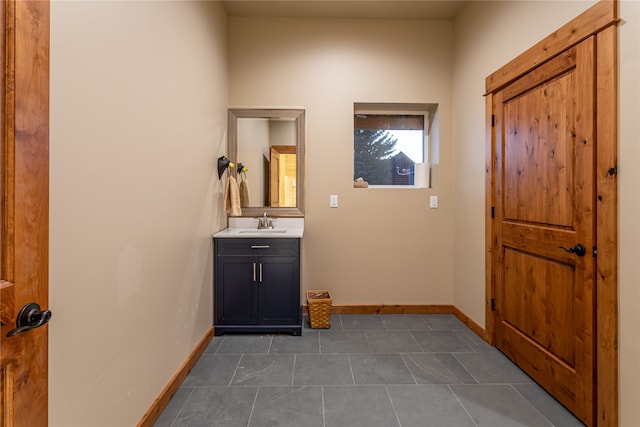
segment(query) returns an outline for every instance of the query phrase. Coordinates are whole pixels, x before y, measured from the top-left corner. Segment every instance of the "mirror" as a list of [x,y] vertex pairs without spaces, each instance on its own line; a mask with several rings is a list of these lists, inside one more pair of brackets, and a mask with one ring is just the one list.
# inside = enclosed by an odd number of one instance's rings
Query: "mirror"
[[265,212],[274,217],[283,216],[304,217],[305,185],[305,143],[304,139],[305,113],[304,109],[245,109],[233,108],[228,111],[228,156],[231,161],[246,168],[244,172],[233,169],[239,184],[245,178],[249,193],[249,203],[244,202],[242,208],[242,216],[258,217]]

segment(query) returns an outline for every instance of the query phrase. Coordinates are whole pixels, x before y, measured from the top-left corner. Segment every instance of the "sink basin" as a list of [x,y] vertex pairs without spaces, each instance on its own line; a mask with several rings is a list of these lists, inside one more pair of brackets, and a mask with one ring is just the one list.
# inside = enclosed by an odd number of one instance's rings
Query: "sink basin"
[[237,232],[240,234],[280,234],[285,233],[288,231],[285,229],[244,229]]
[[231,217],[229,220],[229,227],[213,234],[213,238],[234,238],[251,239],[255,238],[272,239],[302,239],[304,232],[304,218],[289,218],[285,217],[274,219],[278,224],[274,224],[275,228],[259,229],[256,227],[258,222],[256,218],[246,217]]

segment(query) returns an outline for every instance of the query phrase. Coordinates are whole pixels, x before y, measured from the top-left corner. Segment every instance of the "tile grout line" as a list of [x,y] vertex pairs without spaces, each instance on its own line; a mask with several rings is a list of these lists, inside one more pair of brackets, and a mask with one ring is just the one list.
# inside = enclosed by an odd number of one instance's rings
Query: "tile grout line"
[[179,417],[182,412],[185,405],[189,398],[192,394],[194,392],[195,388],[191,388],[191,390],[182,403],[179,410],[170,424],[169,427],[173,427],[179,418]]
[[249,427],[250,425],[254,410],[256,405],[258,394],[260,390],[260,386],[258,386],[257,388],[256,386],[256,391],[251,409],[247,422],[247,426],[245,427]]
[[229,387],[231,386],[236,375],[242,359],[244,355],[245,354],[240,354],[240,356],[237,363],[233,373],[230,378],[229,383],[226,385]]
[[402,427],[402,423],[401,422],[392,398],[390,394],[388,389],[388,385],[384,384],[385,391],[390,402],[399,427]]
[[348,361],[351,374],[352,381],[352,385],[357,385],[355,381],[355,376],[354,374],[352,365],[350,356],[352,355],[348,353],[347,354],[347,359]]
[[325,407],[324,394],[324,387],[325,386],[321,385],[321,395],[322,419],[322,423],[323,427],[327,426],[326,425]]
[[509,386],[526,402],[538,413],[548,422],[551,427],[555,427],[555,424],[550,420],[531,402],[515,387],[513,383],[510,383]]
[[471,372],[459,358],[458,358],[456,353],[454,352],[449,353],[454,357],[454,358],[471,377],[476,383],[477,384],[481,384],[479,381]]
[[410,368],[406,360],[405,359],[405,355],[413,360],[411,357],[411,355],[407,353],[400,353],[400,356],[404,363],[412,378],[414,382],[414,384],[418,385],[418,383],[415,377],[413,372]]
[[294,386],[295,382],[295,376],[297,357],[297,353],[294,353],[293,356],[293,364],[291,380],[291,386]]
[[467,409],[458,396],[454,391],[451,386],[451,384],[447,384],[446,386],[447,386],[452,394],[458,402],[465,412],[469,418],[476,427],[478,427],[478,425],[474,418],[471,415]]

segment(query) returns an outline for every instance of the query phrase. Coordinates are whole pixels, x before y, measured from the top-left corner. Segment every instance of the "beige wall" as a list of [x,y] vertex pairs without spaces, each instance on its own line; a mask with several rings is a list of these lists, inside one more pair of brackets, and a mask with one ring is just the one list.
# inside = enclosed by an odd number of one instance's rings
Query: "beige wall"
[[640,394],[640,307],[640,225],[640,147],[637,140],[640,133],[640,38],[640,1],[620,1],[620,15],[623,21],[620,27],[620,43],[619,156],[620,177],[619,182],[619,290],[620,316],[620,386],[621,427],[632,427],[640,424],[640,406],[637,401]]
[[[450,113],[452,38],[452,23],[423,21],[306,19],[230,18],[230,103],[236,106],[304,107],[307,114],[307,199],[303,256],[303,288],[308,289],[330,289],[336,304],[451,304],[453,271],[452,245],[453,207]],[[440,173],[437,189],[353,189],[353,102],[439,103]],[[429,197],[432,193],[440,196],[440,209],[429,210]],[[330,194],[339,195],[339,208],[329,209]]]
[[134,426],[212,324],[212,255],[210,233],[220,227],[221,192],[214,159],[225,153],[227,93],[227,17],[220,5],[213,2],[53,2],[51,6],[51,174],[50,307],[54,314],[50,326],[50,382],[49,425],[63,427]]
[[[454,301],[456,306],[480,323],[484,323],[484,132],[484,78],[514,57],[589,7],[593,2],[532,1],[528,2],[471,2],[455,20],[455,33],[453,93],[455,186],[454,251]],[[620,185],[619,259],[620,267],[620,426],[635,427],[640,423],[640,411],[637,401],[640,391],[640,369],[637,362],[640,358],[640,288],[638,281],[640,270],[638,242],[640,238],[638,220],[640,213],[638,190],[640,186],[640,153],[637,142],[640,129],[638,117],[640,95],[639,80],[640,1],[620,1],[620,15],[624,22],[619,26],[620,42],[620,125],[619,129]]]
[[250,197],[250,202],[249,206],[264,206],[264,166],[263,157],[269,158],[270,152],[269,148],[270,144],[270,128],[268,119],[260,118],[244,118],[238,120],[237,125],[237,161],[245,166],[248,170],[246,173]]

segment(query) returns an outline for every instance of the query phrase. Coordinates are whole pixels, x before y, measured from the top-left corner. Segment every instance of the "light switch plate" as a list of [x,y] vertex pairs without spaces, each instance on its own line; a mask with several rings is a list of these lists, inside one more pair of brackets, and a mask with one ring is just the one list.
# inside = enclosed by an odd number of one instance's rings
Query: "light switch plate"
[[430,196],[430,208],[435,209],[433,208],[438,208],[438,196]]
[[337,208],[338,206],[338,195],[330,195],[330,207],[333,208]]

